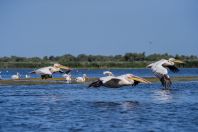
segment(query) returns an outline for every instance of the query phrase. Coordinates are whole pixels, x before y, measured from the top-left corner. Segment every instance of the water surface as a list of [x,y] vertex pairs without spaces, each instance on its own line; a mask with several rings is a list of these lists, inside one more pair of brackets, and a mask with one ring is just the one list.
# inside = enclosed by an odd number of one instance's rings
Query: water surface
[[[87,85],[73,84],[42,85],[24,86],[0,86],[0,131],[3,132],[41,131],[45,132],[52,131],[56,132],[59,131],[83,131],[87,132],[100,131],[165,131],[191,131],[193,132],[198,131],[198,81],[190,82],[174,82],[172,90],[162,90],[160,83],[155,83],[150,85],[141,84],[135,87],[127,87],[116,89],[110,89],[106,88],[94,89],[87,88]],[[198,69],[191,73],[191,70],[186,69],[185,75],[189,74],[194,74]],[[96,69],[96,73],[86,73],[90,75],[96,76],[100,73]],[[144,75],[139,69],[137,70],[131,70],[139,74]],[[127,71],[115,70],[114,73],[118,74]]]

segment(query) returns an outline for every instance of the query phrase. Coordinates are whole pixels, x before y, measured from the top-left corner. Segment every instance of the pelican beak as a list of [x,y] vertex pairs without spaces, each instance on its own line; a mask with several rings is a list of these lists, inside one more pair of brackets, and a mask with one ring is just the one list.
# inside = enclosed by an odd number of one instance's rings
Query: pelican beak
[[67,70],[71,70],[71,68],[69,67],[65,67],[67,66],[60,65],[59,68],[62,69]]
[[183,64],[184,62],[180,60],[174,60],[175,63]]
[[140,77],[134,76],[130,78],[133,79],[131,80],[137,81],[142,83],[151,84],[151,82],[147,80]]

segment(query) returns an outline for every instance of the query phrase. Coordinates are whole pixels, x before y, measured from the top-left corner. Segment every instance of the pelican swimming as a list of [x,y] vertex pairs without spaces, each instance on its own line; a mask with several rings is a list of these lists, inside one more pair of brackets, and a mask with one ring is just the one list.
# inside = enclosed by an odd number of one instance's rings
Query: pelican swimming
[[28,79],[32,76],[26,74],[25,77],[27,79]]
[[72,79],[70,74],[63,74],[63,79],[64,77],[67,83],[71,83],[71,81]]
[[132,74],[123,74],[125,75],[117,76],[118,77],[110,76],[102,77],[100,78],[96,81],[90,84],[89,87],[98,87],[102,86],[112,88],[118,88],[124,86],[135,86],[140,83],[150,83],[150,82],[140,77],[136,76]]
[[76,80],[76,82],[80,83],[85,82],[88,78],[86,74],[83,74],[83,77],[78,77],[74,80]]
[[41,75],[42,80],[43,79],[52,78],[52,74],[57,72],[64,73],[62,70],[66,70],[65,74],[66,73],[69,73],[71,70],[71,68],[64,66],[60,64],[55,64],[52,66],[44,67],[36,70],[30,73],[35,73]]
[[114,76],[112,72],[108,71],[104,71],[103,74],[107,76]]
[[11,79],[16,80],[16,79],[20,79],[20,73],[19,75],[18,71],[16,75],[12,75],[11,78]]
[[168,69],[173,72],[174,72],[174,73],[179,71],[179,69],[174,65],[177,63],[183,64],[185,62],[178,60],[177,60],[174,58],[169,58],[168,60],[164,59],[162,59],[156,62],[152,63],[147,66],[147,68],[151,68],[151,69],[156,77],[159,78],[162,84],[162,86],[164,86],[166,88],[170,88],[172,84],[172,83],[168,74],[168,70],[166,69]]

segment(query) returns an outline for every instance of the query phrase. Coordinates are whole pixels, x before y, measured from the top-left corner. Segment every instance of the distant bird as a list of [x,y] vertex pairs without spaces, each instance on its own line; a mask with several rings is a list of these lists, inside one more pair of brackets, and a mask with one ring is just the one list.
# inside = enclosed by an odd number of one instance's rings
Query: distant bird
[[114,76],[112,72],[108,71],[104,71],[103,74],[107,76]]
[[83,74],[83,77],[78,77],[74,80],[79,83],[85,82],[88,78],[86,74]]
[[26,74],[25,77],[27,79],[28,79],[32,76]]
[[177,63],[183,64],[184,62],[180,60],[176,60],[175,58],[169,58],[168,60],[164,59],[162,59],[147,66],[147,68],[150,68],[153,72],[156,77],[159,78],[160,82],[161,81],[163,87],[167,88],[166,89],[171,87],[172,83],[170,78],[168,74],[168,70],[166,69],[168,69],[173,72],[175,73],[179,71],[179,69],[174,65]]
[[72,81],[71,76],[70,74],[63,74],[63,76],[65,79],[67,83],[71,83],[71,79]]
[[20,79],[20,73],[19,75],[18,71],[16,75],[12,75],[11,78],[11,79],[15,80]]
[[125,86],[135,86],[140,83],[150,83],[150,82],[140,77],[136,76],[132,74],[123,74],[125,75],[117,76],[118,77],[110,76],[102,77],[100,78],[96,81],[90,84],[89,87],[98,87],[102,86],[112,88],[117,88]]
[[[64,73],[69,73],[71,70],[71,68],[64,66],[60,64],[55,64],[52,66],[44,67],[31,72],[32,73],[38,74],[41,75],[41,78],[44,79],[52,78],[52,74],[57,72]],[[66,72],[62,71],[65,70],[66,70]]]

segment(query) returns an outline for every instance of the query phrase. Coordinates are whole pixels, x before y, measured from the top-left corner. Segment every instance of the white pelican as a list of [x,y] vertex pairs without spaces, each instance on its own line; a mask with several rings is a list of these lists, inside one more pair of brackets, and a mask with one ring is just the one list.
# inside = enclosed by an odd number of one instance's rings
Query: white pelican
[[15,79],[20,79],[20,73],[19,75],[18,71],[16,75],[12,75],[11,78],[12,79],[17,80]]
[[76,82],[80,83],[85,82],[88,78],[86,74],[83,74],[83,77],[78,77],[74,80],[76,80]]
[[150,83],[150,82],[140,77],[136,76],[132,74],[123,74],[125,75],[117,76],[118,77],[110,76],[102,77],[100,78],[96,81],[90,84],[89,87],[98,87],[103,86],[111,88],[118,88],[124,86],[135,86],[140,83]]
[[26,74],[25,77],[27,79],[28,79],[32,76]]
[[67,70],[66,73],[69,73],[71,70],[71,68],[64,66],[60,64],[55,64],[52,66],[44,67],[36,70],[30,73],[33,73],[40,74],[42,79],[52,78],[52,74],[56,72],[65,73],[61,70]]
[[71,76],[70,74],[63,74],[63,76],[65,79],[67,83],[71,83],[71,79],[72,81]]
[[104,71],[103,74],[107,76],[114,76],[112,72],[108,71]]
[[170,88],[172,84],[172,83],[168,74],[168,72],[167,68],[171,70],[170,71],[174,72],[174,73],[179,71],[179,70],[175,65],[175,63],[179,63],[181,64],[185,62],[178,60],[177,60],[173,58],[171,58],[167,60],[166,59],[162,59],[147,66],[147,68],[151,68],[151,69],[157,78],[159,78],[162,84],[162,86],[164,86],[166,88]]

